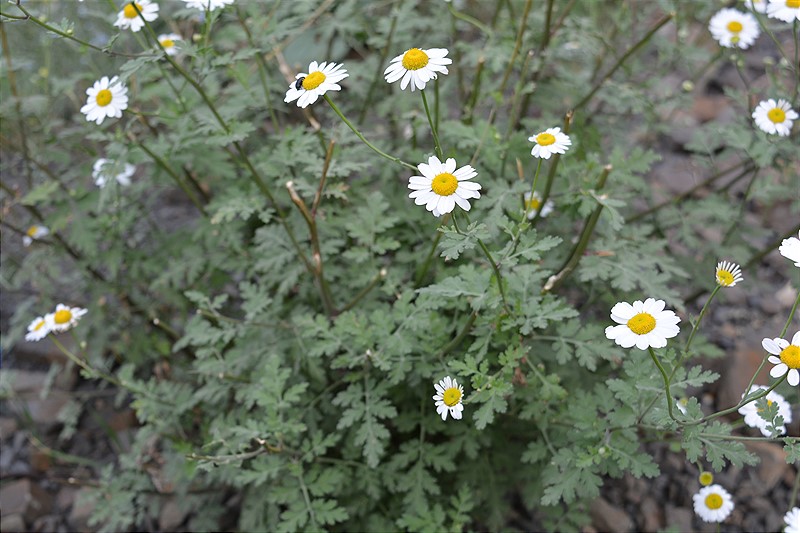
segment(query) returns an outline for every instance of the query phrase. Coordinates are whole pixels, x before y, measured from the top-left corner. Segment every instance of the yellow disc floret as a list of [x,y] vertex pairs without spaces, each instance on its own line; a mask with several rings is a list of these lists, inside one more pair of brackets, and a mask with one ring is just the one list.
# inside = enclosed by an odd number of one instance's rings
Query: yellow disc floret
[[54,322],[57,324],[65,324],[71,321],[72,317],[72,312],[67,309],[62,309],[55,312],[54,317]]
[[163,39],[163,40],[159,42],[161,43],[162,47],[166,48],[170,48],[174,46],[174,41],[171,39]]
[[461,391],[457,388],[450,388],[444,391],[443,398],[444,403],[449,407],[452,407],[458,404],[461,398]]
[[[124,7],[123,12],[124,16],[129,19],[137,18],[138,14],[136,10],[132,4],[128,4]],[[136,7],[141,13],[142,9],[141,4],[136,3]]]
[[776,124],[783,123],[786,118],[786,114],[782,109],[778,108],[774,108],[768,111],[767,116],[769,120]]
[[702,486],[709,486],[713,481],[713,475],[712,473],[707,471],[703,471],[699,476],[699,481]]
[[706,508],[714,510],[721,508],[723,504],[723,498],[719,494],[713,493],[707,496],[705,500]]
[[534,210],[538,210],[541,204],[540,200],[536,197],[532,197],[527,203],[527,207]]
[[112,100],[112,94],[110,90],[106,89],[102,89],[97,93],[96,98],[96,102],[99,106],[104,107],[110,104]]
[[730,286],[734,281],[734,277],[732,273],[726,270],[719,270],[717,273],[717,279],[718,283],[722,286]]
[[426,66],[429,61],[429,57],[424,51],[417,48],[412,48],[405,53],[402,60],[402,66],[408,70],[417,70]]
[[306,76],[303,81],[302,84],[303,89],[307,90],[311,90],[315,89],[321,85],[325,81],[326,77],[323,73],[319,71],[315,71]]
[[35,237],[35,236],[39,229],[38,226],[34,225],[30,226],[26,233],[28,237]]
[[433,192],[440,196],[448,196],[454,194],[458,186],[458,180],[453,174],[445,172],[437,175],[432,179],[431,188]]
[[549,133],[541,133],[536,136],[536,143],[542,146],[546,146],[554,144],[556,140],[555,136]]
[[793,345],[789,345],[781,351],[780,356],[780,360],[790,368],[793,369],[800,369],[800,346]]
[[656,321],[654,317],[648,313],[639,313],[631,318],[627,323],[627,324],[631,331],[638,335],[643,335],[652,331],[656,326]]
[[786,0],[786,7],[794,9],[796,9],[800,8],[800,0]]
[[38,331],[43,327],[44,327],[46,323],[44,319],[40,320],[34,325],[33,331]]
[[742,23],[738,21],[732,21],[727,24],[727,29],[732,33],[738,33],[742,31],[743,27]]

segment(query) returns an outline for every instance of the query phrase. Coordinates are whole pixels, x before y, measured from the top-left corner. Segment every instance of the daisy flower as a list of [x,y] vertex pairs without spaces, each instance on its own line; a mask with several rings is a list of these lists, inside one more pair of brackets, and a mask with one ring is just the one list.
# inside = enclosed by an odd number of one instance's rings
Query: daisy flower
[[468,200],[472,198],[480,198],[481,185],[470,180],[478,175],[475,169],[469,165],[456,169],[456,160],[450,157],[443,163],[435,156],[430,156],[427,164],[422,163],[417,166],[422,176],[410,176],[408,188],[414,190],[408,196],[414,199],[416,205],[425,205],[427,210],[437,217],[452,212],[456,204],[467,212],[471,209]]
[[435,402],[437,413],[441,416],[442,420],[446,420],[448,411],[452,418],[457,420],[462,418],[464,409],[462,404],[463,394],[463,386],[458,385],[457,381],[449,376],[434,384],[437,394],[432,397]]
[[761,13],[766,13],[768,1],[766,0],[745,0],[745,6],[749,9],[756,12]]
[[722,261],[717,264],[715,275],[717,284],[723,287],[732,287],[743,280],[740,265],[727,261]]
[[437,78],[437,73],[448,74],[448,70],[446,66],[452,63],[451,59],[447,58],[448,50],[443,48],[422,49],[412,48],[392,59],[389,66],[384,72],[385,79],[389,84],[401,79],[400,86],[403,91],[410,85],[411,91],[425,89],[427,82]]
[[784,515],[784,521],[786,526],[783,533],[800,533],[800,508],[795,507]]
[[535,191],[531,199],[531,193],[528,191],[524,193],[524,207],[528,212],[527,219],[533,219],[538,211],[541,209],[540,217],[546,217],[554,210],[554,203],[549,199],[542,207],[541,196]]
[[92,177],[97,187],[103,188],[106,184],[108,178],[115,179],[121,186],[128,186],[131,184],[130,177],[134,174],[136,166],[128,163],[123,164],[104,158],[100,158],[93,165]]
[[296,75],[296,80],[290,84],[285,97],[284,102],[288,103],[297,100],[298,107],[304,108],[313,103],[328,91],[337,91],[342,90],[338,82],[350,76],[341,64],[323,62],[319,65],[315,60],[309,64],[308,73],[300,73]]
[[611,317],[618,325],[606,327],[605,331],[607,338],[611,339],[624,348],[629,348],[635,346],[641,350],[649,348],[661,348],[667,345],[667,339],[677,336],[680,330],[677,325],[680,320],[673,311],[665,310],[665,301],[648,298],[643,302],[638,300],[631,304],[624,302],[617,303],[611,310]]
[[684,415],[686,415],[687,411],[686,407],[688,403],[688,398],[686,397],[682,397],[675,402],[675,405],[680,412]]
[[120,83],[117,75],[110,79],[105,76],[94,83],[93,87],[87,88],[86,93],[88,96],[86,105],[83,106],[80,111],[86,115],[87,121],[95,121],[97,125],[101,124],[106,117],[113,118],[121,118],[123,110],[127,109],[128,103],[127,88]]
[[698,475],[698,480],[701,486],[705,487],[711,485],[713,482],[713,473],[707,471],[703,471]]
[[[129,29],[134,32],[137,32],[145,26],[143,19],[148,22],[152,22],[158,18],[159,5],[148,0],[137,0],[136,2],[128,2],[118,14],[117,19],[114,25],[123,30]],[[138,14],[136,8],[141,12],[141,18]]]
[[158,41],[168,55],[173,56],[177,54],[177,50],[175,47],[176,41],[182,40],[181,36],[172,32],[171,34],[162,34],[158,36]]
[[751,13],[741,12],[735,9],[725,8],[717,12],[710,20],[709,25],[709,29],[714,39],[718,41],[721,46],[726,47],[738,47],[742,49],[746,49],[754,43],[760,32],[757,20]]
[[763,131],[770,134],[777,134],[780,136],[788,136],[791,131],[793,121],[798,118],[798,114],[791,107],[789,102],[781,98],[776,102],[773,98],[759,103],[752,114],[752,118],[754,119],[757,126]]
[[33,320],[28,327],[25,337],[25,341],[38,341],[44,338],[50,333],[50,329],[45,318],[40,316]]
[[699,492],[693,496],[694,508],[695,513],[705,522],[721,522],[725,520],[734,508],[734,504],[731,495],[724,488],[717,484],[702,488]]
[[[800,268],[800,238],[791,237],[783,240],[779,248],[779,253],[786,258],[795,262],[794,265]],[[800,231],[797,236],[800,237]]]
[[186,4],[186,8],[193,8],[203,10],[213,11],[218,8],[223,8],[224,6],[233,4],[234,0],[183,0]]
[[767,15],[772,18],[776,18],[785,22],[800,21],[800,1],[796,0],[769,0],[769,3],[767,7]]
[[51,332],[61,332],[72,328],[78,323],[78,319],[87,313],[87,309],[76,307],[70,307],[63,304],[58,304],[55,311],[44,317]]
[[[764,409],[759,409],[756,405],[757,402],[750,402],[738,409],[738,412],[743,415],[745,424],[751,427],[758,428],[765,437],[770,437],[772,432],[767,429],[767,425],[772,425],[770,421],[765,420],[761,415]],[[777,404],[778,409],[778,413],[783,419],[784,425],[792,422],[791,406],[783,396],[774,391],[770,391],[765,397],[768,405]],[[750,392],[756,392],[765,390],[769,387],[755,385]],[[786,433],[785,425],[775,428],[782,434]],[[744,398],[745,394],[741,396]]]
[[771,354],[768,359],[769,362],[775,365],[770,372],[770,376],[774,378],[779,378],[788,372],[787,380],[791,386],[797,386],[800,382],[800,347],[800,331],[797,331],[794,335],[791,343],[781,338],[770,339],[765,337],[762,341],[762,347]]
[[49,229],[45,226],[35,225],[31,225],[28,229],[23,237],[23,245],[26,247],[30,246],[34,240],[37,240],[49,234]]
[[549,159],[552,154],[563,154],[568,150],[572,143],[568,135],[562,133],[560,127],[550,128],[542,132],[528,138],[528,141],[535,143],[531,153],[535,158]]

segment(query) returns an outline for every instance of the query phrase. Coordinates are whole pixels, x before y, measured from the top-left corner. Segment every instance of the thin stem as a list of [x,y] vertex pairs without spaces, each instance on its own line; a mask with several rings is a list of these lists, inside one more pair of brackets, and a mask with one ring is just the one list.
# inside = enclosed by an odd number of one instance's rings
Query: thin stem
[[766,396],[786,380],[788,372],[782,376],[772,385],[768,388],[762,390],[754,396],[744,399],[734,406],[730,408],[705,416],[700,419],[684,424],[691,426],[700,424],[737,411],[742,407],[759,399]]
[[521,17],[514,48],[505,71],[500,85],[498,91],[501,95],[503,93],[512,71],[517,56],[520,50],[524,33],[526,28],[528,16],[532,5],[532,0],[526,0],[522,17]]
[[[255,168],[239,142],[234,140],[232,143],[240,157],[241,161],[250,173],[251,179],[272,205],[282,226],[290,240],[292,245],[308,272],[314,274],[314,268],[306,257],[286,219],[285,214],[262,177]],[[185,71],[167,52],[158,40],[155,32],[149,22],[145,20],[137,5],[131,2],[148,31],[164,54],[164,57],[181,76],[196,90],[225,132],[230,133],[229,126],[219,113],[216,107],[200,84]]]
[[671,20],[676,14],[670,13],[660,19],[651,30],[646,33],[644,37],[631,47],[592,88],[573,108],[575,110],[580,109],[589,102],[608,79],[623,65],[625,61],[642,47],[657,31]]
[[[589,243],[594,230],[604,207],[602,204],[598,204],[592,214],[587,217],[585,224],[580,237],[569,257],[558,273],[550,277],[545,284],[542,290],[543,293],[551,291],[557,288],[577,267]],[[602,189],[609,174],[612,169],[612,165],[606,165],[603,170],[596,186],[597,191]]]
[[[543,162],[543,158],[538,158],[538,161],[535,173],[532,181],[532,185],[530,193],[530,197],[528,202],[526,202],[524,214],[523,221],[527,219],[529,214],[530,209],[533,202],[537,182]],[[544,206],[540,205],[539,209],[541,210]]]
[[[272,104],[272,100],[270,95],[266,64],[261,52],[259,51],[255,56],[258,68],[259,77],[264,95],[266,106],[269,112],[273,127],[277,132],[280,128],[280,122]],[[257,50],[252,34],[247,25],[246,20],[240,8],[237,7],[236,12],[240,25],[245,33],[249,46]]]
[[394,7],[392,20],[388,34],[386,38],[386,43],[381,53],[381,56],[375,73],[363,102],[361,110],[359,114],[358,121],[363,122],[372,99],[375,90],[383,73],[384,66],[388,57],[394,34],[396,29],[400,11],[402,6],[403,0],[399,0]]
[[330,319],[337,314],[330,291],[329,286],[324,276],[323,264],[323,260],[317,228],[316,222],[302,200],[294,189],[293,182],[290,181],[286,183],[286,187],[293,202],[297,207],[306,222],[309,229],[310,238],[313,252],[312,257],[314,268],[313,274],[319,285],[321,299],[327,315]]
[[340,313],[351,309],[370,292],[373,288],[377,286],[380,281],[384,279],[387,274],[386,269],[382,268],[373,278],[368,285],[367,285],[360,291],[356,295],[353,300],[340,309]]
[[421,284],[430,267],[436,249],[443,235],[443,233],[439,230],[446,225],[452,215],[448,212],[443,218],[438,228],[430,249],[421,267],[417,272],[415,278],[414,287],[418,288]]
[[87,47],[113,56],[120,56],[132,58],[143,57],[149,56],[153,54],[129,54],[118,52],[113,52],[107,49],[96,46],[86,41],[84,41],[72,35],[62,31],[46,23],[34,16],[21,5],[21,0],[16,0],[14,5],[24,13],[26,17],[16,17],[0,12],[0,16],[6,17],[11,19],[24,20],[29,20],[51,32]]
[[717,284],[713,290],[709,297],[703,306],[696,322],[693,327],[689,337],[683,350],[683,355],[684,357],[688,354],[690,347],[695,335],[699,328],[701,322],[707,310],[709,305],[715,296],[719,291],[721,289],[721,285]]
[[328,103],[332,109],[364,144],[384,158],[404,166],[417,172],[417,167],[405,162],[382,151],[369,142],[359,131],[343,114],[326,93],[322,96]]
[[456,337],[443,347],[437,352],[437,357],[440,358],[446,355],[459,346],[464,339],[469,333],[478,315],[477,311],[473,311]]
[[670,379],[667,375],[665,370],[655,353],[652,347],[647,347],[651,358],[661,374],[664,382],[665,390],[665,396],[669,415],[672,420],[678,422],[673,413],[673,406],[674,400],[672,397],[670,390]]
[[428,104],[424,88],[420,92],[422,99],[424,107],[431,129],[435,147],[435,150],[438,158],[443,161],[444,159],[435,123],[431,115]]
[[169,165],[169,164],[151,150],[142,142],[137,142],[130,132],[129,137],[133,143],[134,142],[146,153],[151,157],[151,159],[169,175],[186,195],[203,216],[207,218],[208,216],[207,212],[194,193]]

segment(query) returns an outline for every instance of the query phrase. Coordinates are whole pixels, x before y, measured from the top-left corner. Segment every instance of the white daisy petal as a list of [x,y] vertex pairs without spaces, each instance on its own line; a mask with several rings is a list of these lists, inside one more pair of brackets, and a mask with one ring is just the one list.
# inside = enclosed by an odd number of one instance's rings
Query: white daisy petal
[[435,403],[437,414],[440,415],[443,421],[447,419],[448,412],[453,419],[459,420],[462,418],[463,406],[462,402],[463,398],[463,386],[459,385],[455,379],[451,379],[449,375],[437,382],[433,384],[438,394],[432,398],[437,401]]
[[746,49],[752,45],[760,34],[760,30],[757,19],[750,13],[741,12],[735,9],[727,8],[723,8],[712,17],[709,22],[709,30],[715,40],[717,40],[721,46],[730,48],[735,47]]
[[86,104],[80,109],[81,113],[85,114],[87,121],[94,122],[99,125],[107,118],[118,118],[122,116],[122,111],[128,107],[127,88],[119,83],[117,75],[110,79],[105,76],[94,83],[94,86],[86,91],[88,97]]
[[[457,169],[456,159],[448,158],[445,162],[441,162],[436,156],[430,156],[427,163],[420,163],[417,167],[423,176],[411,176],[407,187],[412,190],[408,197],[415,200],[416,205],[425,205],[427,210],[437,217],[450,212],[458,205],[462,210],[469,211],[471,206],[468,200],[472,198],[479,198],[481,186],[473,181],[467,181],[478,174],[470,165]],[[458,176],[466,176],[465,181],[459,181]]]
[[45,316],[45,320],[50,331],[55,332],[62,332],[68,330],[77,325],[80,318],[87,313],[87,309],[76,307],[70,307],[63,304],[58,304],[54,312],[50,313]]
[[732,497],[724,488],[717,484],[703,487],[699,492],[693,496],[694,511],[704,522],[723,522],[730,514],[734,508],[734,503]]
[[790,134],[794,120],[798,118],[797,112],[792,109],[790,104],[787,100],[781,99],[769,99],[760,102],[753,112],[752,117],[759,128],[763,131],[769,134],[776,134],[780,136],[787,136]]
[[186,8],[193,8],[203,10],[213,11],[218,8],[223,8],[224,6],[233,4],[234,0],[183,0],[186,4]]
[[393,83],[402,77],[400,84],[401,90],[405,90],[409,85],[412,92],[418,89],[424,90],[428,82],[436,78],[437,73],[448,74],[448,70],[444,65],[451,64],[452,60],[445,57],[449,50],[441,48],[427,49],[412,48],[392,59],[389,66],[384,72],[385,80],[389,83]]
[[606,337],[622,347],[627,348],[634,346],[642,350],[650,348],[661,348],[667,346],[667,339],[677,336],[680,330],[677,324],[680,320],[673,311],[665,310],[665,301],[648,298],[644,302],[636,300],[631,305],[623,301],[615,304],[611,311],[611,318],[620,325],[610,326],[605,329]]

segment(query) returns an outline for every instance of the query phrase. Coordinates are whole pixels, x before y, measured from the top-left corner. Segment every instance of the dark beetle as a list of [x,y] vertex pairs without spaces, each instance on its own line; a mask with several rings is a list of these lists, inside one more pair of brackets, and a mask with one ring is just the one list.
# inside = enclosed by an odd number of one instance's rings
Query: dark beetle
[[302,77],[298,79],[297,79],[295,83],[295,88],[299,90],[300,89],[302,88],[302,84],[305,78],[306,77]]

